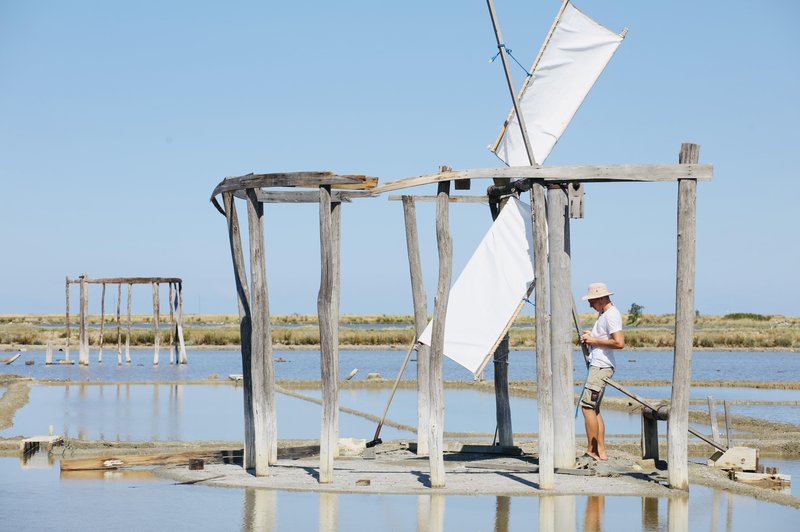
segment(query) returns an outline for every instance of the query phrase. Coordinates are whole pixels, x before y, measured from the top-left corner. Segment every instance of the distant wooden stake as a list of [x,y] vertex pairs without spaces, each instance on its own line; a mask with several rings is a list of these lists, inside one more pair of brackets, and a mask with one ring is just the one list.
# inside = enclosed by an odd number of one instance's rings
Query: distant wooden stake
[[[688,471],[688,418],[694,319],[696,220],[696,179],[680,179],[678,186],[676,307],[675,328],[675,344],[670,415],[668,423],[668,481],[671,488],[689,490]],[[679,164],[690,164],[697,163],[699,159],[699,145],[684,143],[680,149]]]
[[169,364],[173,366],[175,359],[175,322],[173,302],[175,294],[174,295],[175,289],[173,283],[169,283],[169,297],[168,301],[170,330],[169,335]]
[[[404,195],[402,199],[404,212],[404,217],[414,313],[415,331],[415,338],[419,338],[427,324],[427,298],[425,292],[421,265],[414,199],[410,196]],[[430,348],[420,343],[417,352],[417,456],[429,456],[430,406],[429,397],[430,392],[429,381]]]
[[100,331],[99,346],[98,359],[98,363],[102,363],[103,350],[104,340],[104,326],[105,316],[104,312],[105,306],[106,284],[104,282],[102,285],[101,298],[101,308]]
[[335,398],[338,394],[337,372],[335,367],[336,355],[334,313],[333,306],[335,265],[333,265],[334,255],[332,248],[333,233],[331,207],[331,185],[319,186],[320,196],[320,236],[321,258],[321,280],[317,303],[320,334],[322,391],[323,399],[320,444],[320,460],[319,483],[333,483],[334,446],[337,445],[334,408],[336,403]]
[[125,360],[127,364],[131,363],[130,351],[131,337],[131,331],[132,317],[131,313],[132,305],[132,284],[129,283],[127,290],[127,320],[126,335],[125,356]]
[[69,361],[70,339],[71,334],[70,327],[70,281],[68,276],[66,276],[66,284],[65,288],[66,296],[66,317],[65,321],[66,325],[66,336],[65,359],[67,361]]
[[246,277],[239,224],[232,192],[224,192],[222,196],[228,227],[228,233],[237,292],[240,321],[240,328],[243,381],[244,426],[244,469],[255,469],[255,436],[253,402],[252,397],[253,392],[251,362],[252,338],[252,332],[249,289]]
[[263,204],[259,202],[254,189],[246,189],[249,233],[251,286],[252,348],[251,357],[255,440],[255,464],[256,476],[269,476],[269,464],[277,461],[277,439],[276,432],[274,376],[273,367],[266,273],[264,252]]
[[723,401],[725,422],[726,434],[726,442],[729,449],[731,448],[731,421],[729,408],[727,400]]
[[80,311],[79,334],[79,365],[89,365],[89,345],[87,328],[88,324],[88,289],[86,281],[86,276],[85,274],[80,277]]
[[183,327],[183,305],[182,286],[182,282],[177,284],[176,306],[177,304],[177,324],[176,326],[177,330],[179,357],[179,364],[187,364],[188,361],[185,347]]
[[[716,406],[714,398],[711,396],[707,397],[708,402],[708,406],[710,419],[710,423],[712,432],[712,439],[716,442],[721,443],[718,425],[718,421],[716,413]],[[730,447],[730,444],[727,445]]]
[[153,309],[153,320],[154,342],[154,352],[153,365],[159,365],[159,360],[160,339],[159,322],[160,319],[159,314],[159,284],[154,282],[152,285]]
[[118,366],[122,364],[121,336],[121,284],[117,284],[118,290],[117,296],[116,315],[116,325],[117,347],[117,356]]
[[46,351],[45,364],[47,365],[51,365],[52,363],[52,343],[49,339],[47,342]]
[[430,389],[430,426],[429,445],[430,478],[431,488],[445,487],[445,475],[443,457],[444,407],[443,374],[442,370],[445,326],[446,314],[452,274],[452,243],[449,228],[449,201],[450,181],[438,183],[436,218],[436,230],[439,261],[439,271],[436,296],[434,303],[434,311],[432,335],[429,383]]

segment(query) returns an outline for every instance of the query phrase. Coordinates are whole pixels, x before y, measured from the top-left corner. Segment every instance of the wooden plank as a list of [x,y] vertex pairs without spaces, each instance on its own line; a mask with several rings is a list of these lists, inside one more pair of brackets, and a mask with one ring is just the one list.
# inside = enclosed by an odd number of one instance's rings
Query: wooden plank
[[240,337],[243,377],[244,436],[244,469],[255,469],[255,439],[251,359],[252,341],[252,331],[249,290],[246,276],[239,224],[233,194],[228,192],[222,194],[225,210],[237,297],[240,323]]
[[729,448],[731,447],[731,419],[729,406],[727,400],[723,401],[725,423],[726,435],[726,441]]
[[105,282],[102,284],[101,301],[101,310],[100,331],[99,346],[98,359],[98,363],[102,363],[103,348],[104,340],[105,305],[106,286]]
[[160,325],[159,306],[160,308],[159,297],[159,285],[155,282],[151,284],[152,289],[153,309],[153,321],[154,343],[154,353],[153,364],[154,366],[159,364],[160,334],[159,329]]
[[[692,179],[683,179],[678,184],[676,302],[675,335],[675,344],[670,415],[668,426],[668,471],[669,485],[674,489],[688,490],[688,413],[691,376],[691,362],[695,312],[694,308],[696,225],[696,181]],[[681,148],[679,159],[680,164],[697,164],[699,157],[699,145],[684,143]]]
[[449,181],[439,182],[438,191],[439,200],[436,211],[436,229],[439,264],[437,291],[434,303],[434,310],[429,375],[430,413],[429,449],[430,477],[431,488],[445,487],[445,477],[443,457],[444,401],[442,365],[446,314],[452,274],[452,243],[449,229],[448,200],[450,185]]
[[[465,195],[461,196],[449,196],[448,202],[453,203],[478,203],[485,204],[489,202],[489,197],[484,195],[480,196]],[[405,197],[409,197],[415,201],[424,202],[437,202],[437,196],[429,195],[391,195],[387,197],[389,201],[397,201],[401,200]]]
[[649,416],[641,415],[642,425],[641,443],[642,457],[644,459],[652,459],[658,462],[659,458],[658,420]]
[[79,365],[89,365],[89,344],[87,327],[88,325],[88,291],[85,275],[80,277],[80,310],[79,333]]
[[530,193],[534,246],[535,302],[535,332],[537,395],[537,408],[539,428],[539,442],[540,489],[553,489],[555,485],[553,436],[554,438],[552,383],[551,378],[552,368],[550,352],[551,345],[550,336],[549,293],[547,265],[547,232],[544,187],[540,184],[533,184]]
[[570,260],[568,197],[566,187],[550,185],[547,192],[547,210],[549,253],[551,355],[554,440],[554,466],[558,468],[570,468],[575,466],[575,450],[576,446],[574,412],[575,411],[572,354],[573,345],[572,316],[572,300]]
[[713,459],[709,459],[708,464],[720,469],[736,469],[744,471],[756,471],[758,464],[758,450],[754,448],[744,447],[731,447],[725,452]]
[[275,394],[268,298],[264,249],[263,204],[258,201],[253,189],[248,189],[247,194],[248,198],[247,205],[249,233],[251,287],[250,296],[252,327],[251,368],[252,376],[255,443],[255,476],[269,476],[269,464],[277,461],[277,442],[275,412]]
[[[100,278],[92,279],[87,277],[85,281],[88,284],[144,284],[177,282],[181,282],[181,278],[167,277],[122,277]],[[80,284],[80,280],[72,280],[68,283],[75,284]]]
[[[425,291],[421,264],[414,197],[406,196],[402,196],[407,249],[414,314],[415,332],[415,339],[421,335],[427,325],[427,297]],[[417,448],[416,455],[421,456],[429,456],[428,438],[430,429],[429,422],[430,395],[429,380],[430,348],[420,343],[417,350]]]
[[374,195],[401,189],[457,179],[479,179],[502,178],[540,180],[545,183],[626,182],[673,182],[682,179],[691,179],[699,181],[711,180],[713,173],[713,164],[687,164],[683,165],[657,164],[619,164],[612,165],[529,166],[457,170],[407,178],[388,182],[373,189]]
[[61,460],[60,467],[61,471],[110,470],[114,470],[122,468],[162,465],[188,465],[190,459],[202,459],[209,463],[219,463],[228,458],[235,458],[241,455],[241,451],[185,451],[187,452],[164,453],[141,455],[116,455],[93,458],[65,460]]
[[325,484],[333,482],[333,474],[334,448],[337,444],[336,439],[335,415],[334,411],[335,399],[338,394],[338,382],[334,365],[336,356],[334,313],[332,302],[334,294],[334,272],[332,244],[333,234],[331,208],[331,190],[329,185],[319,186],[320,202],[319,216],[320,220],[321,278],[317,304],[320,335],[321,381],[323,399],[320,444],[319,482]]
[[268,187],[308,187],[331,186],[335,188],[351,188],[357,190],[372,188],[377,184],[377,178],[360,175],[335,175],[331,172],[301,172],[287,173],[253,174],[235,177],[227,177],[214,188],[212,198],[224,192],[231,192],[241,190]]
[[[319,195],[318,191],[268,191],[261,189],[255,189],[257,200],[263,203],[319,203]],[[371,197],[371,192],[365,191],[352,191],[332,190],[332,202],[337,203],[345,202],[350,203],[353,198],[358,198]],[[246,199],[246,191],[237,191],[233,194],[240,199]]]

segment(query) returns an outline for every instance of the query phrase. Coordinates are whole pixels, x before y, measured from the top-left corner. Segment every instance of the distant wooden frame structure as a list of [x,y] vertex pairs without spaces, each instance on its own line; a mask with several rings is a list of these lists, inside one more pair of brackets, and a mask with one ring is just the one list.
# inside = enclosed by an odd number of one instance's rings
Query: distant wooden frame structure
[[[169,320],[170,326],[169,363],[187,364],[183,327],[183,300],[182,279],[174,277],[119,277],[91,279],[85,274],[75,279],[66,278],[65,286],[66,310],[65,314],[66,336],[65,358],[68,362],[71,338],[70,317],[70,284],[80,285],[79,322],[79,365],[89,365],[89,346],[88,327],[89,323],[88,296],[88,285],[97,284],[102,286],[98,362],[102,363],[104,340],[105,314],[105,299],[107,285],[117,285],[116,313],[117,363],[122,365],[122,335],[121,310],[122,286],[127,284],[127,314],[125,348],[125,363],[131,363],[130,353],[132,290],[133,285],[151,285],[153,306],[154,365],[159,365],[160,335],[160,284],[169,284]],[[178,343],[177,350],[177,360],[175,360],[175,342],[176,338]]]
[[[369,190],[377,186],[377,178],[360,175],[338,175],[329,171],[257,174],[226,178],[216,186],[211,196],[211,202],[226,219],[239,308],[244,397],[245,438],[244,468],[255,470],[256,476],[268,476],[270,465],[277,462],[277,424],[275,404],[275,385],[265,257],[264,228],[264,203],[319,203],[321,266],[321,280],[317,303],[320,333],[322,398],[319,483],[333,483],[333,460],[338,454],[338,388],[339,382],[338,359],[338,330],[340,287],[340,234],[341,204],[351,202],[353,198],[370,196]],[[251,280],[247,279],[235,198],[243,199],[247,204]],[[272,188],[314,188],[318,190],[268,190]],[[222,195],[222,205],[216,198]]]

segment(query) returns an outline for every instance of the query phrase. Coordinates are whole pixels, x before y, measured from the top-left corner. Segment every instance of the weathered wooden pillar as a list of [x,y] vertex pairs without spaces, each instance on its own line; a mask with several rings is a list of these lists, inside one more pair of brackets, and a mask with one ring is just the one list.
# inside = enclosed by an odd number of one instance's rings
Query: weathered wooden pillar
[[170,330],[169,335],[169,364],[173,365],[175,361],[175,322],[173,302],[175,289],[173,283],[169,282],[169,297],[168,301]]
[[65,315],[66,333],[65,360],[69,362],[70,339],[71,335],[70,322],[70,280],[68,276],[66,276],[65,293],[66,291],[66,317]]
[[118,291],[117,295],[116,316],[116,326],[117,348],[117,356],[118,366],[122,364],[121,336],[121,284],[117,283]]
[[159,302],[159,284],[153,281],[152,285],[153,311],[154,346],[154,352],[153,365],[158,365],[159,361],[160,338],[159,323],[160,319],[159,312],[160,303]]
[[48,340],[47,342],[46,349],[45,364],[47,365],[51,365],[52,363],[52,341]]
[[449,201],[450,181],[445,181],[438,184],[436,216],[436,229],[439,264],[439,271],[436,296],[434,302],[434,310],[430,360],[429,388],[430,400],[430,423],[429,446],[430,478],[431,488],[445,487],[445,475],[443,457],[444,447],[443,443],[444,421],[443,352],[446,314],[452,274],[452,243],[449,228]]
[[237,296],[240,321],[240,339],[242,359],[244,419],[244,469],[252,469],[256,467],[255,453],[256,449],[254,424],[252,375],[251,364],[252,334],[250,303],[250,298],[244,262],[239,224],[232,192],[223,192],[223,201],[227,224]]
[[335,431],[334,440],[334,457],[339,458],[339,402],[338,384],[340,372],[339,367],[339,319],[340,309],[341,279],[340,267],[341,261],[341,202],[331,202],[331,216],[332,238],[331,246],[332,258],[332,273],[333,281],[332,298],[333,328],[334,336],[332,342],[335,346],[333,369],[335,373],[334,377],[337,383],[337,392],[334,398],[334,427]]
[[132,284],[128,282],[127,293],[127,314],[126,335],[125,358],[126,363],[131,363],[130,351],[131,335],[132,313],[131,315],[132,299]]
[[105,315],[104,311],[105,305],[106,283],[102,283],[101,300],[101,309],[100,332],[99,344],[98,359],[98,363],[102,363],[103,352],[104,338],[104,329]]
[[[402,196],[412,294],[415,329],[415,339],[419,338],[427,324],[427,298],[425,291],[421,265],[414,199],[410,196]],[[429,398],[429,378],[430,350],[428,346],[418,343],[417,356],[417,456],[428,456],[429,452],[428,438],[430,429],[429,424],[430,409]]]
[[338,347],[335,343],[336,337],[334,320],[336,316],[334,309],[334,276],[337,268],[334,264],[332,215],[331,208],[331,185],[323,185],[319,187],[320,193],[320,236],[321,258],[321,280],[318,298],[318,315],[320,334],[322,394],[323,398],[321,426],[319,483],[333,483],[333,465],[337,433],[335,425],[336,416],[334,411],[338,394],[338,383],[336,366],[336,352]]
[[575,464],[574,384],[572,355],[572,300],[569,245],[569,205],[566,187],[559,185],[552,185],[548,187],[546,208],[548,225],[550,293],[551,343],[554,443],[554,466],[560,468],[572,468]]
[[[676,300],[675,335],[675,346],[673,370],[673,380],[668,428],[668,479],[670,487],[683,490],[689,490],[688,473],[688,414],[694,322],[695,261],[696,231],[696,179],[680,179],[678,186]],[[680,149],[679,164],[696,164],[699,160],[699,145],[684,143]]]
[[89,361],[89,347],[87,327],[88,325],[88,292],[85,274],[80,277],[80,310],[79,333],[79,365],[88,365]]
[[277,447],[274,378],[270,321],[269,320],[268,295],[264,252],[263,205],[257,198],[255,189],[246,189],[250,252],[252,340],[251,361],[255,439],[255,464],[256,476],[265,476],[269,474],[269,464],[277,462]]
[[187,364],[187,356],[185,346],[183,328],[183,306],[182,285],[182,281],[177,284],[176,304],[177,308],[177,323],[176,325],[178,341],[179,359],[179,364]]
[[[501,446],[514,446],[513,433],[508,383],[509,357],[509,336],[507,332],[501,341],[497,346],[493,355],[494,369],[494,379],[496,414],[496,421],[498,441]],[[506,202],[504,201],[497,210],[491,214],[494,221],[502,208]]]
[[547,233],[544,186],[540,183],[533,183],[530,193],[531,200],[534,247],[535,300],[535,330],[537,394],[539,462],[539,489],[553,489],[555,485],[554,464],[552,376],[550,351],[551,345],[550,340],[549,287],[547,259]]

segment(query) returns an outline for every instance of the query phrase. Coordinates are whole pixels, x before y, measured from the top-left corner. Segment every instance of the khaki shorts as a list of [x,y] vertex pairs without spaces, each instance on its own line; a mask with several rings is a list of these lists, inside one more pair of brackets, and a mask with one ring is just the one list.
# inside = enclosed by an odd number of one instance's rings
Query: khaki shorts
[[580,402],[582,408],[589,408],[598,411],[603,397],[606,384],[604,379],[612,377],[614,373],[614,368],[602,368],[591,366],[584,390]]

